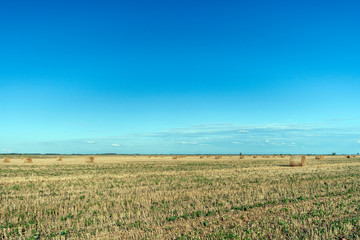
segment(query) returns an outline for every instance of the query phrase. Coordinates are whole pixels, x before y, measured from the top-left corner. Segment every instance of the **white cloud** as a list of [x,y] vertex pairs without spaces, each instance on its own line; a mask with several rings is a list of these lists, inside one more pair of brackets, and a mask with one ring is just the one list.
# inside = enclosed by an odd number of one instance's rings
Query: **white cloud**
[[93,144],[97,142],[95,141],[88,141],[89,144]]
[[245,130],[240,130],[237,132],[242,133],[249,133],[249,131]]
[[121,144],[117,144],[113,143],[114,144],[110,144],[114,147],[119,147],[120,145]]
[[269,140],[265,140],[265,142],[269,143],[271,141]]
[[360,139],[356,141],[358,142],[356,143],[360,144]]
[[181,144],[197,144],[197,142],[178,142]]
[[234,144],[243,144],[240,142],[231,142]]

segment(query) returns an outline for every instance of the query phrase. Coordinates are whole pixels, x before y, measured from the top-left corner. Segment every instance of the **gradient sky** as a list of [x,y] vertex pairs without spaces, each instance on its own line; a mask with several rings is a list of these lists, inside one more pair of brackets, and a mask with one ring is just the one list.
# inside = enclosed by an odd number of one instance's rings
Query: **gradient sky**
[[0,153],[17,152],[61,153],[307,153],[360,153],[360,30],[360,1],[184,1],[35,1],[2,0],[0,7]]

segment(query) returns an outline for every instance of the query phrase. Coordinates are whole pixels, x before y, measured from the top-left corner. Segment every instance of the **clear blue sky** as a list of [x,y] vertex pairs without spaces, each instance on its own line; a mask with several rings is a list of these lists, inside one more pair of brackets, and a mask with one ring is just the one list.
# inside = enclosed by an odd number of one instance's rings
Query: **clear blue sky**
[[360,30],[359,1],[139,1],[29,1],[3,0],[0,5],[0,153],[14,152],[101,153],[105,152],[128,153],[354,153],[360,152]]

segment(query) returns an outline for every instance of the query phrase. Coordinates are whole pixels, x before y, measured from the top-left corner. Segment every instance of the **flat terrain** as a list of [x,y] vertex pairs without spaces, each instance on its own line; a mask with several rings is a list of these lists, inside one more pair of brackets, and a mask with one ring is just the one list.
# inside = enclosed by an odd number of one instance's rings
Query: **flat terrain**
[[24,163],[24,159],[10,157],[10,163],[0,162],[0,239],[207,239],[360,239],[360,157],[348,159],[344,156],[327,156],[319,161],[313,156],[308,157],[306,167],[289,167],[289,157],[261,157],[255,158],[248,156],[241,160],[238,156],[224,156],[220,159],[209,157],[190,156],[174,159],[170,156],[95,156],[95,163],[86,163],[87,156],[63,156],[61,161],[57,161],[57,156],[32,156],[33,163]]

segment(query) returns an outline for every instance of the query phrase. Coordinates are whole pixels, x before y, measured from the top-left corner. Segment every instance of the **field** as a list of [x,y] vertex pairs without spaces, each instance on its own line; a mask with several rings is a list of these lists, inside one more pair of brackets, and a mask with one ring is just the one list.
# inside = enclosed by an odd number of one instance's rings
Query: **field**
[[32,156],[32,163],[24,163],[24,159],[10,157],[10,163],[0,162],[0,239],[343,239],[360,239],[360,157],[348,158],[344,156],[327,156],[319,161],[313,156],[307,157],[306,167],[289,167],[289,157],[282,158],[272,156],[268,158],[246,156],[243,160],[237,156],[225,156],[216,160],[214,156],[207,157],[191,156],[174,159],[170,156],[95,156],[94,163],[86,163],[87,156],[62,156],[62,161],[57,161],[57,156]]

